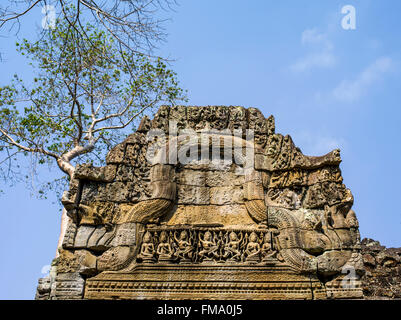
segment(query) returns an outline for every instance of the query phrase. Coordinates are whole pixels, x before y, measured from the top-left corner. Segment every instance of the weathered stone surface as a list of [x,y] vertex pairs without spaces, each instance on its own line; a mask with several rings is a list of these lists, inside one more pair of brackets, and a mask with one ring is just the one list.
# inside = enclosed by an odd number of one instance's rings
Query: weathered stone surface
[[137,168],[125,165],[119,165],[117,171],[116,177],[116,181],[121,181],[128,182],[126,181],[134,182],[138,181],[140,177],[139,173],[139,169]]
[[206,171],[206,186],[210,187],[227,186],[240,186],[244,184],[245,180],[245,175],[241,175],[234,173],[236,172],[214,171]]
[[99,271],[114,271],[122,269],[128,265],[132,261],[134,252],[135,252],[135,247],[123,246],[117,246],[110,249],[97,259],[97,267]]
[[383,246],[377,241],[365,238],[361,241],[362,247],[363,261],[366,272],[362,279],[362,284],[364,295],[367,299],[401,299],[401,248],[387,248]]
[[110,245],[113,247],[122,246],[135,246],[136,244],[136,236],[137,232],[136,223],[124,223],[116,226],[115,236],[113,238]]
[[192,225],[211,224],[234,225],[238,226],[245,225],[255,225],[254,221],[250,218],[244,205],[238,205],[225,205],[221,206],[211,205],[207,206],[201,205],[196,206],[194,205],[178,205],[178,206],[174,214],[167,223],[169,225],[174,225],[187,224]]
[[52,299],[63,300],[72,300],[83,299],[85,281],[79,273],[75,272],[61,273],[63,272],[58,272],[55,280],[56,286]]
[[46,276],[48,277],[41,278],[38,280],[38,284],[37,289],[35,296],[35,300],[47,300],[50,298],[51,286],[51,281],[50,277]]
[[210,204],[210,189],[205,187],[192,186],[188,185],[178,185],[178,204],[185,204],[194,205],[192,204],[205,205]]
[[325,276],[329,276],[340,273],[343,267],[346,263],[351,257],[352,252],[343,250],[341,251],[335,250],[331,250],[325,252],[318,257],[318,273]]
[[115,165],[108,165],[104,167],[102,167],[96,168],[89,164],[84,164],[86,165],[78,165],[74,174],[75,179],[81,179],[95,181],[107,182],[111,182],[115,179],[117,166]]
[[310,186],[318,183],[327,182],[331,182],[342,183],[341,171],[336,167],[325,167],[325,168],[313,170],[297,169],[281,172],[274,172],[271,177],[269,185],[269,188],[276,188],[297,187]]
[[125,183],[121,182],[114,182],[109,184],[108,185],[106,189],[107,197],[108,202],[109,201],[124,202],[130,202],[131,194],[132,189],[130,188],[131,186],[129,182]]
[[143,133],[147,133],[150,130],[151,126],[151,122],[148,116],[144,116],[141,121],[138,127],[137,132]]
[[132,222],[141,223],[156,222],[169,211],[173,207],[174,203],[173,201],[165,199],[148,199],[140,202],[136,204],[128,211],[121,211],[119,215],[115,218],[113,222],[117,224]]
[[244,196],[242,188],[238,187],[214,187],[210,188],[210,204],[215,205],[220,205],[242,203],[244,202]]
[[116,209],[115,210],[116,204],[112,202],[95,201],[86,206],[82,200],[78,207],[78,211],[80,216],[80,220],[79,225],[103,225],[107,223],[110,223],[115,213]]
[[79,227],[75,238],[74,245],[75,248],[87,248],[89,239],[91,235],[95,232],[96,227],[94,226],[93,226],[84,225]]
[[151,167],[150,172],[150,179],[152,182],[156,182],[161,181],[170,182],[174,181],[175,177],[175,173],[171,165],[158,164]]
[[97,226],[93,233],[90,236],[87,242],[87,248],[92,250],[95,251],[103,251],[105,250],[109,247],[105,245],[105,241],[104,240],[110,236],[106,233],[111,233],[103,226]]
[[124,161],[124,163],[130,166],[136,167],[140,167],[147,163],[146,157],[146,153],[144,152],[143,151],[140,144],[130,144],[126,146]]
[[159,199],[174,200],[176,196],[177,190],[177,188],[176,183],[172,182],[164,181],[158,181],[154,182],[151,182],[150,185],[151,190],[152,188],[152,193],[151,198],[154,199]]
[[[361,252],[358,220],[352,208],[353,196],[344,184],[339,165],[341,161],[339,149],[319,157],[304,156],[290,136],[276,133],[274,116],[266,118],[258,109],[235,106],[212,106],[206,107],[162,106],[152,120],[145,117],[136,131],[107,153],[106,166],[98,168],[88,165],[78,166],[70,189],[64,194],[62,202],[71,218],[64,239],[59,258],[55,260],[53,276],[39,282],[37,299],[167,298],[172,299],[191,298],[236,299],[241,298],[290,299],[362,298],[361,277],[364,269],[363,262],[371,268],[370,274],[399,267],[400,259],[397,250],[386,250],[378,244],[371,244],[368,252]],[[343,284],[350,280],[350,273],[360,278],[352,279],[352,287]],[[185,137],[179,136],[185,128]],[[164,157],[164,151],[172,152]],[[157,134],[165,136],[158,139]]]
[[109,164],[117,164],[122,163],[124,159],[125,149],[125,145],[123,144],[119,144],[114,147],[114,148],[110,150],[106,157],[106,163]]
[[180,172],[179,171],[177,182],[182,185],[194,186],[198,186],[200,187],[205,186],[206,182],[207,171],[193,170],[184,170]]
[[363,261],[365,265],[369,266],[374,267],[376,266],[376,262],[375,257],[368,253],[364,253],[366,254],[363,254]]

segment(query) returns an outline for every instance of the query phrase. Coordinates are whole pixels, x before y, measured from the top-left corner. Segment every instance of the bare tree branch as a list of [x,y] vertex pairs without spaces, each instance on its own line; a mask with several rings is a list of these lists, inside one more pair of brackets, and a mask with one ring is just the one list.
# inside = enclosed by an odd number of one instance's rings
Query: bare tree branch
[[[18,19],[22,16],[26,14],[38,4],[43,0],[37,0],[29,7],[24,11],[20,13],[15,13],[7,12],[7,11],[0,15],[0,28],[1,28],[8,22],[12,20]],[[7,16],[11,16],[9,17],[7,19]]]

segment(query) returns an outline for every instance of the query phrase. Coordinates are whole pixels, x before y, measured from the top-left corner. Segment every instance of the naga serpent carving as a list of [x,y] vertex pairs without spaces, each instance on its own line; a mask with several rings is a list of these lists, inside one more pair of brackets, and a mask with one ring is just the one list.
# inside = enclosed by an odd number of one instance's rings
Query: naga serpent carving
[[129,213],[120,217],[116,222],[118,224],[129,222],[136,222],[145,224],[151,221],[155,221],[169,211],[173,207],[176,196],[176,184],[172,180],[172,166],[163,164],[156,164],[151,168],[150,177],[150,184],[152,187],[152,194],[151,199],[142,201],[136,204]]

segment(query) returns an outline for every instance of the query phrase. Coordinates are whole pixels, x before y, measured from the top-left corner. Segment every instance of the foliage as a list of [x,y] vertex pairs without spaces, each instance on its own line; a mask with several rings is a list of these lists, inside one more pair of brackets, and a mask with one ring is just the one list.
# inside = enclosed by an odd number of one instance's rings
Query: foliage
[[[136,119],[163,103],[172,104],[183,98],[183,93],[178,84],[175,73],[167,67],[166,62],[160,58],[154,58],[142,53],[125,51],[111,34],[88,23],[83,26],[77,24],[73,29],[67,20],[58,19],[56,27],[48,32],[38,41],[32,43],[26,40],[17,44],[17,50],[28,58],[35,71],[35,77],[29,85],[16,75],[9,85],[0,87],[0,176],[8,182],[20,180],[21,173],[29,179],[36,174],[37,165],[52,164],[56,163],[69,179],[72,176],[76,162],[93,161],[100,165],[108,148],[121,139],[121,131],[135,124]],[[19,171],[20,155],[30,157],[32,166],[30,175]],[[76,16],[76,8],[70,7],[71,17]],[[48,188],[52,184],[45,184]]]
[[[120,49],[131,53],[138,52],[150,54],[158,42],[164,41],[166,35],[164,31],[163,24],[167,19],[163,18],[163,13],[173,10],[176,4],[175,0],[58,0],[2,0],[0,6],[0,32],[7,30],[8,33],[13,30],[18,32],[23,18],[37,9],[41,9],[43,13],[49,13],[68,23],[69,28],[65,30],[67,34],[74,33],[82,38],[89,38],[89,35],[83,26],[85,21],[90,22],[97,30],[101,30],[106,32],[114,39],[116,44]],[[43,35],[47,32],[43,29],[39,32]],[[69,9],[76,8],[73,12]]]

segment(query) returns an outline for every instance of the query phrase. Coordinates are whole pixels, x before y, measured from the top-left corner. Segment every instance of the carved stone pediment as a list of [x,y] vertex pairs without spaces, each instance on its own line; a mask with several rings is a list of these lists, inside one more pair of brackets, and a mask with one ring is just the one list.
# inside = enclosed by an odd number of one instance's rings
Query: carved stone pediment
[[[52,284],[42,280],[38,297],[59,299],[68,298],[105,299],[170,298],[263,299],[360,298],[362,294],[358,278],[362,274],[358,222],[352,207],[353,196],[343,183],[339,165],[341,161],[339,149],[319,157],[305,156],[294,144],[290,136],[284,136],[275,132],[274,117],[265,118],[259,110],[252,108],[214,106],[208,107],[162,106],[153,119],[144,118],[138,130],[112,149],[106,157],[107,165],[100,168],[84,165],[78,166],[70,190],[64,194],[63,203],[70,217],[59,259],[54,264],[55,276]],[[64,289],[72,283],[73,290]]]

